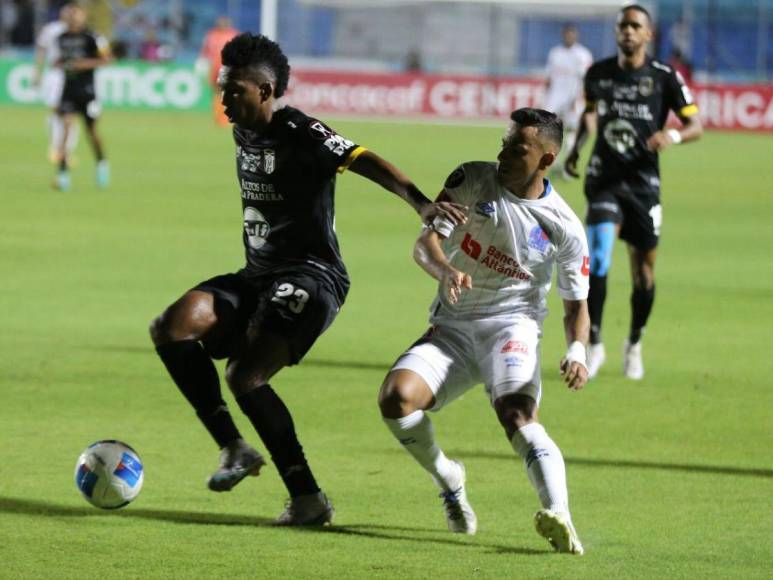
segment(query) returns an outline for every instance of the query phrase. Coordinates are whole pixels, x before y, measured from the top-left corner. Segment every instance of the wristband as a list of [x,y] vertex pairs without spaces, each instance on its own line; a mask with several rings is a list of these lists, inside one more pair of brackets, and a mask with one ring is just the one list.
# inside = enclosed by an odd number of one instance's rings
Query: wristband
[[586,358],[586,350],[585,345],[578,341],[573,341],[569,346],[566,354],[565,359],[570,362],[577,362],[587,367]]
[[667,134],[671,140],[673,144],[678,144],[682,142],[682,136],[680,132],[676,129],[672,128],[667,130]]

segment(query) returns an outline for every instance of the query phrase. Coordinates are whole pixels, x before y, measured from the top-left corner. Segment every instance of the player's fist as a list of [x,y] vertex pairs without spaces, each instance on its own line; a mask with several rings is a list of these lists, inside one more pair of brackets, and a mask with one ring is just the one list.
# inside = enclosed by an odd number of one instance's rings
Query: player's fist
[[560,362],[560,371],[568,387],[573,390],[579,390],[588,382],[588,371],[586,366],[580,362],[563,358]]
[[462,272],[450,266],[444,270],[441,282],[443,288],[443,292],[451,304],[457,303],[463,290],[472,288],[472,280],[470,275]]
[[574,178],[580,178],[579,174],[577,170],[577,165],[579,157],[579,153],[576,149],[572,149],[569,153],[565,161],[564,168],[567,174]]
[[667,131],[659,131],[650,136],[650,137],[647,141],[647,146],[651,151],[660,152],[664,150],[674,143]]

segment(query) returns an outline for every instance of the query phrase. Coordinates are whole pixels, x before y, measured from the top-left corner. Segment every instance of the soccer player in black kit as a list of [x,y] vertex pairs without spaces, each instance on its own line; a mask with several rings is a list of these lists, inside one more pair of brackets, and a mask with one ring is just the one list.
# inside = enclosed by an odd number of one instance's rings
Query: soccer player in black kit
[[77,113],[82,115],[85,121],[87,135],[96,159],[96,182],[98,187],[106,187],[109,183],[109,169],[102,142],[96,127],[101,108],[96,96],[94,70],[110,61],[109,50],[105,41],[85,28],[86,14],[84,9],[75,4],[70,4],[68,10],[62,12],[63,19],[69,28],[57,38],[60,51],[60,58],[57,65],[64,70],[65,81],[57,111],[63,121],[63,133],[59,148],[60,163],[54,187],[62,191],[69,191],[71,182],[69,171],[68,153],[66,145]]
[[238,272],[215,277],[192,288],[151,323],[150,333],[159,355],[173,379],[221,450],[220,467],[208,480],[212,491],[228,491],[249,474],[256,475],[266,461],[241,437],[222,398],[213,358],[227,358],[226,381],[271,455],[291,498],[277,525],[319,525],[331,522],[334,508],[316,482],[297,437],[290,412],[268,382],[281,368],[298,363],[339,312],[350,284],[339,250],[334,227],[334,191],[336,174],[348,169],[365,177],[401,197],[417,211],[424,222],[443,215],[456,223],[465,221],[464,207],[446,202],[432,204],[407,177],[383,159],[294,108],[276,104],[288,85],[290,67],[279,46],[264,36],[244,33],[231,40],[222,50],[222,66],[218,80],[226,115],[235,126],[236,166],[242,201],[246,266]]
[[[584,189],[588,204],[586,220],[590,254],[590,287],[588,299],[591,327],[588,361],[589,378],[595,376],[607,357],[600,333],[607,281],[615,234],[627,243],[631,269],[633,288],[631,298],[632,316],[629,334],[624,345],[624,373],[629,379],[643,379],[644,371],[641,352],[641,337],[653,305],[655,293],[654,269],[661,225],[660,184],[658,154],[672,145],[697,139],[702,135],[702,126],[691,93],[678,72],[666,65],[647,56],[647,48],[652,38],[652,23],[648,11],[639,5],[629,5],[620,10],[616,26],[618,56],[595,62],[588,70],[584,80],[586,104],[575,143],[566,161],[566,171],[576,177],[579,151],[588,135],[592,114],[597,116],[597,137],[587,169]],[[682,129],[664,129],[670,110],[682,121]]]

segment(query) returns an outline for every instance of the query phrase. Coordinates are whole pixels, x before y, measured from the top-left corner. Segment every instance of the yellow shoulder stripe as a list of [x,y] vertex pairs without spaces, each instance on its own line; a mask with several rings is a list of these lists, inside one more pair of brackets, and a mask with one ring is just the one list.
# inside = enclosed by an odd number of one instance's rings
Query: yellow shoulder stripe
[[342,173],[348,169],[349,167],[356,159],[358,157],[367,150],[365,147],[359,146],[352,151],[346,161],[337,169],[338,173]]

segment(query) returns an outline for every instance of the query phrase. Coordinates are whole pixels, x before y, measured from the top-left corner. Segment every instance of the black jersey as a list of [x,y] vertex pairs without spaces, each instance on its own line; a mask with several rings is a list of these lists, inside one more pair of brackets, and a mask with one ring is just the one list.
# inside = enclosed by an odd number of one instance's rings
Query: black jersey
[[74,71],[68,69],[66,65],[78,59],[91,58],[99,58],[100,54],[99,42],[96,36],[88,30],[77,32],[66,31],[58,37],[57,41],[60,49],[60,60],[65,70],[65,90],[90,88],[94,86],[94,69]]
[[241,191],[244,225],[243,240],[246,253],[247,271],[263,272],[285,269],[302,264],[312,265],[331,278],[342,302],[349,286],[349,279],[341,257],[335,230],[334,196],[336,172],[342,172],[365,149],[339,135],[320,121],[290,107],[285,107],[275,112],[267,128],[259,133],[237,127],[233,131],[236,147],[237,174]]
[[596,107],[598,122],[597,137],[586,173],[585,190],[588,197],[601,190],[614,189],[628,190],[636,193],[659,194],[660,184],[658,154],[648,149],[646,143],[650,136],[664,127],[670,110],[686,117],[698,113],[693,98],[681,75],[670,67],[657,61],[648,59],[643,67],[635,70],[624,70],[618,65],[617,57],[595,62],[587,71],[584,82],[587,105]]

